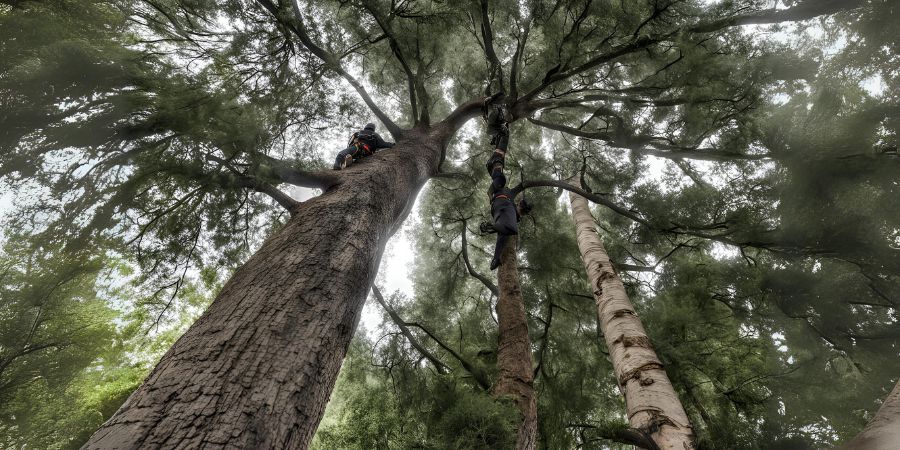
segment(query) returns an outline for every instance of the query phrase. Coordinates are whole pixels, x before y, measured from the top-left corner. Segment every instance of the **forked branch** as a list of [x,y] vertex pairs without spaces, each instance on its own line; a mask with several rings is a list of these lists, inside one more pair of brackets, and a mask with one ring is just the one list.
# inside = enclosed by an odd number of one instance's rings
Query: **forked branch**
[[257,0],[278,22],[282,24],[299,38],[304,47],[325,63],[327,67],[345,79],[357,92],[369,108],[384,125],[396,140],[402,135],[402,130],[380,109],[359,81],[345,70],[340,63],[340,59],[313,41],[304,23],[300,7],[296,0],[292,0],[292,11],[288,12],[281,9],[271,0]]
[[373,295],[376,300],[388,314],[394,323],[400,330],[410,344],[425,358],[434,366],[439,373],[444,374],[449,373],[449,368],[434,355],[423,346],[410,331],[406,323],[393,308],[388,305],[377,286],[373,285],[372,288]]

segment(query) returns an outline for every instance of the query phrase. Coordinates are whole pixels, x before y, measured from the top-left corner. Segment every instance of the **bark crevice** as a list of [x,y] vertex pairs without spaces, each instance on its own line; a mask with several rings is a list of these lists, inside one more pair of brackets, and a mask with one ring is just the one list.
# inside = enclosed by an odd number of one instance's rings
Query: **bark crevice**
[[407,216],[419,190],[438,167],[442,147],[452,130],[446,128],[407,131],[393,149],[378,153],[340,173],[341,183],[296,207],[297,214],[263,243],[261,247],[231,278],[205,312],[169,350],[144,382],[83,447],[93,449],[128,448],[305,448],[314,434],[331,392],[388,239]]
[[517,432],[516,450],[533,450],[537,443],[537,433],[538,427],[536,394],[533,387],[534,380],[533,361],[524,304],[520,286],[517,265],[517,236],[513,235],[508,240],[501,254],[501,264],[498,270],[499,295],[496,309],[499,326],[497,361],[499,377],[491,392],[498,397],[510,397],[514,399],[519,410],[521,419]]

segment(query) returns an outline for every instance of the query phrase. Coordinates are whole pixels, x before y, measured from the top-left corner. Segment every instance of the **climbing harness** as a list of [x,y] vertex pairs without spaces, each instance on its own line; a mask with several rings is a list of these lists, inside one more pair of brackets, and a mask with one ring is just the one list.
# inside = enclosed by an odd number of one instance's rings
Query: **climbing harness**
[[[374,153],[375,143],[375,138],[374,134],[362,134],[355,132],[351,140],[350,147],[354,147],[353,158],[357,159],[362,156],[370,156]],[[361,150],[364,155],[358,155]]]

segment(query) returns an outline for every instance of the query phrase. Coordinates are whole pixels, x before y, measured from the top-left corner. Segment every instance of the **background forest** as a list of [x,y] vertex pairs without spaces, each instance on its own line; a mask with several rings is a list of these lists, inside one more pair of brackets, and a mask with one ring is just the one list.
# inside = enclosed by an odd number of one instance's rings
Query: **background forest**
[[[490,91],[505,90],[515,113],[506,174],[536,207],[520,224],[518,264],[534,364],[540,448],[633,448],[616,437],[629,425],[578,248],[568,195],[557,181],[577,180],[589,194],[596,227],[693,426],[700,449],[814,449],[836,447],[861,431],[900,377],[900,205],[898,7],[897,1],[689,0],[523,0],[519,1],[355,0],[308,2],[173,0],[1,0],[0,5],[0,412],[0,448],[79,448],[119,407],[264,241],[288,222],[298,200],[323,193],[292,187],[291,173],[326,171],[350,133],[375,120],[386,140],[398,130],[426,126]],[[489,391],[497,370],[496,277],[488,268],[495,235],[481,235],[477,224],[489,219],[484,164],[491,150],[480,118],[461,125],[396,238],[412,243],[411,289],[388,291],[384,260],[311,447],[317,449],[510,448],[516,437],[516,408]]]

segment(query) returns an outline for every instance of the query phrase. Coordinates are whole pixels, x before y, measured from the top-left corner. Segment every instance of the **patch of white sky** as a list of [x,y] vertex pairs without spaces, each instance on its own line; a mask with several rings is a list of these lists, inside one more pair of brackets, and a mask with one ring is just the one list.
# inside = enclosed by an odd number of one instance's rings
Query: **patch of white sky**
[[[8,213],[14,210],[14,205],[17,199],[17,196],[10,185],[4,181],[0,180],[0,215],[4,219],[1,221],[6,222]],[[6,240],[5,231],[5,227],[0,228],[0,242],[4,242]]]

